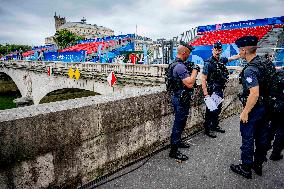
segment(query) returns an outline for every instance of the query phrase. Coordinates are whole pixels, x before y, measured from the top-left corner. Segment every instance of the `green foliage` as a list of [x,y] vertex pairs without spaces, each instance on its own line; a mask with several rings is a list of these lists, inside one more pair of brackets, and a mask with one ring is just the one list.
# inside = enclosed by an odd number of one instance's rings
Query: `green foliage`
[[12,101],[15,99],[21,97],[21,95],[19,91],[15,92],[3,93],[0,93],[0,110],[10,109],[12,108],[16,108],[16,104]]
[[66,29],[62,29],[64,30],[57,31],[55,35],[54,39],[57,45],[60,49],[63,49],[67,47],[75,45],[78,40],[83,40],[84,38],[75,34],[71,32]]
[[1,45],[0,43],[0,54],[3,55],[9,54],[15,52],[15,51],[20,49],[21,48],[23,52],[24,52],[28,51],[32,49],[32,47],[27,45],[23,45],[9,44]]

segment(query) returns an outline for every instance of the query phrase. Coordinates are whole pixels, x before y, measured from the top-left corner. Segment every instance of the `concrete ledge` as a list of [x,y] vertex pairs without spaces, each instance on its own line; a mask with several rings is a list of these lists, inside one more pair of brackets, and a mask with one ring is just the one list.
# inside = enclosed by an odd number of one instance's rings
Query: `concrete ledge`
[[[105,97],[97,96],[26,107],[18,108],[0,112],[0,168],[0,186],[7,187],[23,188],[76,187],[81,183],[85,183],[128,164],[162,147],[168,143],[173,120],[173,112],[168,95],[163,85],[159,87],[147,88],[118,95]],[[196,91],[195,99],[192,103],[190,119],[186,128],[185,134],[191,133],[200,129],[203,122],[204,106],[199,87]],[[229,116],[240,109],[240,104],[235,98],[239,87],[236,79],[232,79],[228,85],[224,106],[228,105],[222,116]]]

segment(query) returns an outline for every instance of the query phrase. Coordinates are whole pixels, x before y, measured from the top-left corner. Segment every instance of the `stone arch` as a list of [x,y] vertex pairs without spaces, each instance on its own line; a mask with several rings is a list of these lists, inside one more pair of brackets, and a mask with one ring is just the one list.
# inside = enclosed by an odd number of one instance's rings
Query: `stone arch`
[[38,92],[33,95],[35,104],[39,104],[39,103],[42,99],[43,98],[48,94],[55,91],[65,89],[78,89],[91,91],[95,92],[99,94],[104,94],[103,91],[99,90],[93,90],[97,88],[95,87],[89,87],[89,88],[84,85],[84,87],[81,83],[81,85],[76,82],[73,85],[67,82],[59,82],[58,85],[48,86],[44,88],[36,89]]
[[11,72],[14,72],[9,70],[9,69],[0,69],[0,73],[3,73],[10,77],[17,87],[20,92],[20,93],[22,96],[26,96],[27,91],[22,79],[18,79],[22,76],[23,78],[23,75],[22,74],[16,75]]
[[[72,91],[72,92],[74,96],[71,98],[65,97],[67,98],[63,100],[66,100],[71,99],[84,97],[91,96],[100,95],[100,94],[93,91],[84,89],[76,88],[65,88],[61,89],[53,90],[52,91],[48,93],[43,97],[39,100],[39,104],[43,102],[41,101],[44,100],[47,96],[47,99],[49,95],[56,92],[60,92],[59,93],[57,96],[61,96],[61,98],[63,94],[67,94],[67,93]],[[53,100],[55,101],[51,101],[51,102],[62,101],[60,100]],[[79,93],[83,93],[84,94],[79,94]],[[61,91],[64,93],[60,93]],[[48,99],[51,100],[53,99]]]

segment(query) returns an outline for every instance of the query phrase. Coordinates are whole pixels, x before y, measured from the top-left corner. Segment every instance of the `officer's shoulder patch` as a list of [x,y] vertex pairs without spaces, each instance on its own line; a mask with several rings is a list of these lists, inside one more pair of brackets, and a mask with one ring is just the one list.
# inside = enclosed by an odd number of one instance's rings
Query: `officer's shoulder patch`
[[251,77],[247,77],[246,80],[249,84],[250,83],[252,82],[252,78]]

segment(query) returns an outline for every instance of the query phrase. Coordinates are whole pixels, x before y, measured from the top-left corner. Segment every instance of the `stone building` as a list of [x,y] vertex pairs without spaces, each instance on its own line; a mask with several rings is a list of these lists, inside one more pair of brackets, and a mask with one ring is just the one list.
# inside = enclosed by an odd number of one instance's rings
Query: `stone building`
[[[86,19],[83,17],[80,22],[66,22],[66,21],[65,17],[61,17],[56,15],[56,12],[54,17],[55,21],[55,27],[56,31],[59,31],[63,29],[66,29],[75,34],[83,37],[87,39],[100,37],[110,36],[114,35],[114,31],[108,28],[101,26],[89,24],[86,23]],[[49,37],[45,38],[45,44],[55,44],[54,41],[54,36]]]

